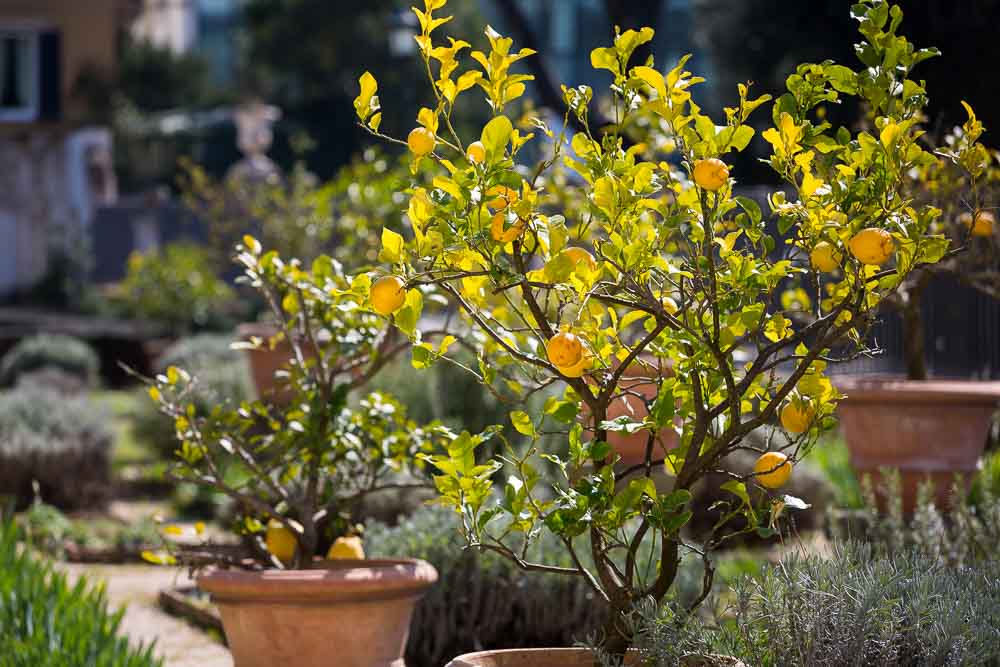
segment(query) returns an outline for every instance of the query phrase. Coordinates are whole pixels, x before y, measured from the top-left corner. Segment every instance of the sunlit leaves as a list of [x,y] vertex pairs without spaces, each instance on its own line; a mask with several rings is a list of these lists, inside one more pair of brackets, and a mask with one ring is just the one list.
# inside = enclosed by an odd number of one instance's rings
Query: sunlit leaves
[[366,71],[359,79],[360,92],[353,103],[356,114],[361,122],[377,132],[381,121],[380,103],[377,94],[377,83],[373,75]]

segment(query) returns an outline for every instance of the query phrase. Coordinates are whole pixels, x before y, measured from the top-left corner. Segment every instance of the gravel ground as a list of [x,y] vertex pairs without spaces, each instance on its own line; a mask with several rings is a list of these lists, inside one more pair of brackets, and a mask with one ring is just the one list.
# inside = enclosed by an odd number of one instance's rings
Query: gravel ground
[[156,653],[164,658],[165,667],[232,667],[233,663],[229,651],[209,634],[179,619],[162,612],[157,604],[157,595],[162,588],[190,583],[184,572],[173,568],[139,565],[86,565],[65,563],[58,566],[75,577],[85,573],[92,582],[104,581],[111,606],[126,607],[121,630],[137,643],[156,642]]

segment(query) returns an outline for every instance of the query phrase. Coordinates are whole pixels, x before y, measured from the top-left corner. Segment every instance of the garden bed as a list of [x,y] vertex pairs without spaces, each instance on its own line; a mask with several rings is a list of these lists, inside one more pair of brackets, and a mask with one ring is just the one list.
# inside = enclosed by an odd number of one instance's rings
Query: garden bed
[[196,586],[181,586],[173,588],[162,589],[158,596],[158,603],[161,609],[170,614],[181,618],[202,629],[224,633],[221,618],[217,609],[211,602],[209,595],[203,592]]

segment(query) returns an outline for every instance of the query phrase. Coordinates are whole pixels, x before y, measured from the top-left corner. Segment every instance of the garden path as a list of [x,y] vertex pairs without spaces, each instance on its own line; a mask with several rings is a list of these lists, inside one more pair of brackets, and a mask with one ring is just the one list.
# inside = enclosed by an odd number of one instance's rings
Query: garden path
[[156,641],[156,654],[164,658],[164,667],[232,667],[233,663],[229,652],[223,645],[201,630],[165,613],[157,605],[157,595],[162,588],[190,583],[184,571],[172,568],[140,565],[98,565],[62,563],[58,566],[74,577],[85,574],[92,582],[104,581],[109,602],[114,608],[126,607],[121,629],[134,643]]

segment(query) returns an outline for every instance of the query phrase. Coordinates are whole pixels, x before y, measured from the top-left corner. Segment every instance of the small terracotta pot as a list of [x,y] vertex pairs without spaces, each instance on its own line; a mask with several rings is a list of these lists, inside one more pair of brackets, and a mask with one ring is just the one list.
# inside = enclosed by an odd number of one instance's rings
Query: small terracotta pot
[[928,479],[933,483],[935,504],[941,508],[951,507],[951,492],[956,476],[967,486],[977,469],[994,413],[1000,405],[1000,382],[952,381],[913,381],[884,378],[846,378],[835,380],[836,387],[847,396],[838,408],[841,426],[849,451],[851,465],[859,476],[870,475],[879,496],[879,508],[885,510],[887,500],[878,491],[881,485],[880,467],[900,470],[903,512],[910,515],[915,508],[918,487]]
[[[590,650],[573,648],[518,649],[486,651],[462,655],[451,661],[446,667],[594,667],[594,655]],[[726,656],[706,655],[692,655],[681,658],[680,667],[746,667],[742,661]],[[638,653],[629,652],[624,663],[626,667],[636,667],[640,665]]]
[[[259,348],[246,350],[251,375],[258,399],[279,406],[286,406],[291,401],[291,391],[286,387],[282,387],[275,377],[276,372],[288,366],[293,356],[292,347],[285,339],[270,348],[266,343]],[[267,341],[278,332],[277,327],[269,323],[256,322],[240,324],[237,329],[237,335],[242,341],[257,337]]]
[[198,577],[198,586],[211,595],[220,612],[235,667],[273,667],[281,665],[305,667],[405,667],[403,658],[413,607],[426,590],[437,580],[437,572],[430,564],[419,560],[324,561],[322,569],[250,572],[231,570],[213,570]]
[[[621,457],[621,463],[625,465],[635,465],[645,461],[648,432],[644,430],[636,433],[608,432],[608,442]],[[656,397],[659,387],[655,371],[644,363],[634,361],[623,374],[619,382],[619,388],[640,394],[648,400]],[[612,400],[607,411],[607,417],[609,421],[625,416],[635,421],[642,421],[648,414],[645,403],[638,396],[624,395]],[[669,450],[677,446],[679,440],[674,429],[663,429],[657,434],[654,444],[653,459],[663,458]],[[669,376],[671,372],[668,367],[664,372],[664,376]],[[655,366],[658,362],[652,359],[649,363]]]

